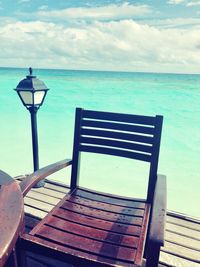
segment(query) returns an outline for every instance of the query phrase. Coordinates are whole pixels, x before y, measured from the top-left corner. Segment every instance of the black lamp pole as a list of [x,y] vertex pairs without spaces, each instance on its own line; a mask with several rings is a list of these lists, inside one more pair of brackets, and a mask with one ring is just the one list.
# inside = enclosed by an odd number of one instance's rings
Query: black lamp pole
[[32,143],[33,157],[33,161],[34,171],[38,170],[39,168],[39,160],[38,143],[38,139],[37,122],[37,114],[38,108],[36,107],[31,107],[27,110],[29,110],[31,117],[31,122],[32,138]]
[[[14,90],[16,90],[24,106],[29,110],[31,117],[32,142],[33,158],[33,163],[34,171],[37,171],[39,168],[39,161],[38,142],[37,121],[37,112],[40,107],[43,103],[48,90],[46,86],[43,82],[32,75],[32,68],[29,68],[29,74],[26,78],[19,82],[18,87]],[[35,187],[39,187],[44,186],[44,181],[40,181]]]

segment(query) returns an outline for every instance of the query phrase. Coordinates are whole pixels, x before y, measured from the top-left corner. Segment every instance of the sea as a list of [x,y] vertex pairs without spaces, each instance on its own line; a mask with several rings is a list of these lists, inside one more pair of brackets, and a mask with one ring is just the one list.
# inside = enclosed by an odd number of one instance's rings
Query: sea
[[[71,158],[72,154],[75,108],[80,107],[86,109],[124,113],[153,116],[158,115],[164,116],[159,163],[159,173],[167,175],[167,209],[199,218],[200,214],[200,75],[123,72],[67,70],[33,69],[33,74],[43,81],[49,89],[46,98],[37,115],[39,146],[39,159],[41,167],[65,158]],[[0,168],[13,177],[23,174],[27,174],[33,172],[31,133],[30,114],[22,104],[17,94],[14,90],[20,81],[28,75],[28,69],[16,68],[0,68]],[[83,153],[81,161],[81,173],[79,181],[80,185],[102,191],[130,196],[144,197],[146,193],[149,165],[139,161],[105,155],[88,154]],[[50,178],[63,183],[69,184],[70,176],[70,168],[53,175]]]

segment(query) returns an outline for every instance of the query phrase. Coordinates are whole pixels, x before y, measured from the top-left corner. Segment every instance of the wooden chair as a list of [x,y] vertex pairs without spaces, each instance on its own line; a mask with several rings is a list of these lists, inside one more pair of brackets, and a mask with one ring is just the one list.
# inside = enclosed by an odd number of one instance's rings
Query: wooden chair
[[[158,162],[162,123],[162,116],[151,117],[85,110],[77,108],[76,113],[73,155],[72,160],[64,160],[43,168],[31,175],[21,183],[21,188],[24,195],[29,191],[32,186],[49,175],[67,166],[72,165],[70,191],[50,213],[28,234],[24,234],[21,239],[21,246],[27,255],[20,266],[27,266],[28,253],[35,253],[36,257],[44,257],[42,261],[45,266],[69,266],[64,263],[72,264],[72,266],[142,266],[143,259],[146,258],[146,266],[151,267],[157,266],[159,258],[160,247],[164,245],[164,234],[166,210],[166,178],[162,175],[157,175]],[[150,163],[149,180],[146,200],[118,196],[94,191],[89,189],[81,188],[78,184],[80,160],[80,154],[84,152],[100,154],[105,154],[133,159]],[[52,260],[50,265],[47,259]],[[130,175],[134,177],[134,173],[130,173]]]
[[17,182],[4,172],[0,170],[0,267],[6,266],[7,267],[17,267],[16,247],[16,243],[20,234],[23,232],[23,225],[24,227],[23,220],[24,211],[23,202],[23,198],[21,190]]

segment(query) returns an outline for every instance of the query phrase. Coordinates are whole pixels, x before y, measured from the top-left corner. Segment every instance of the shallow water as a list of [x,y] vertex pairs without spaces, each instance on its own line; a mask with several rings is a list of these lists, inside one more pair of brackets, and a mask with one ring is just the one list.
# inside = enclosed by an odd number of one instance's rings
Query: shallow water
[[[159,166],[159,173],[167,174],[168,190],[168,209],[177,211],[200,217],[200,210],[199,206],[200,200],[199,194],[200,182],[200,75],[153,74],[149,73],[128,73],[56,70],[38,70],[33,73],[50,88],[44,104],[38,112],[38,122],[40,157],[40,167],[67,157],[71,158],[72,150],[74,119],[75,107],[90,109],[147,115],[154,115],[159,114],[164,116],[164,121]],[[1,132],[0,168],[6,171],[12,176],[32,172],[32,164],[31,135],[29,113],[25,109],[13,89],[17,86],[18,82],[27,75],[27,70],[19,69],[0,68],[0,118]],[[133,164],[133,160],[118,159],[114,157],[102,156],[96,157],[92,154],[87,156],[83,156],[80,181],[81,185],[88,186],[100,190],[131,195],[144,196],[145,192],[142,188],[147,182],[148,165],[143,167],[139,161]],[[69,179],[69,170],[67,175],[62,172],[52,178],[68,183]]]

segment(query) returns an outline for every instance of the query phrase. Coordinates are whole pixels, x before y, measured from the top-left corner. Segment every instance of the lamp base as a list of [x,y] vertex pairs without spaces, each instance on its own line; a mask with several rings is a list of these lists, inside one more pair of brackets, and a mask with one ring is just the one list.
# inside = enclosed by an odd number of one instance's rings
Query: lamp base
[[41,181],[37,183],[37,184],[33,186],[33,188],[37,188],[44,187],[45,183],[45,180],[41,180]]

